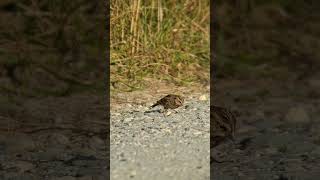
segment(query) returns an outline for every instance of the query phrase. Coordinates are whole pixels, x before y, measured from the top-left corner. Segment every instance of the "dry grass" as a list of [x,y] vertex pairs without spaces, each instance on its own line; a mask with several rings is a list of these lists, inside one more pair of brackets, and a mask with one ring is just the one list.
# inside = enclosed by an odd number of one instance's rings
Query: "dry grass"
[[209,49],[209,25],[210,15],[209,0],[192,0],[188,1],[168,0],[155,0],[147,1],[135,0],[131,1],[127,0],[115,0],[111,2],[111,17],[110,21],[111,27],[111,49],[111,84],[113,90],[127,91],[134,90],[138,88],[146,87],[148,81],[152,81],[152,79],[165,80],[168,82],[173,82],[179,85],[185,85],[194,82],[208,83],[209,79],[210,50]]

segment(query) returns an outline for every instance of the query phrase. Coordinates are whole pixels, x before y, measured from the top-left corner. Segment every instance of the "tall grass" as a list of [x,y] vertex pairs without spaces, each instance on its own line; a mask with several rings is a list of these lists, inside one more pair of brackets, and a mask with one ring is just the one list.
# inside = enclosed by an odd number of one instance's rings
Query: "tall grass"
[[112,89],[127,90],[132,90],[137,88],[146,87],[148,80],[157,79],[173,82],[179,85],[185,85],[191,82],[200,82],[207,83],[209,79],[209,48],[209,27],[210,13],[209,0],[153,0],[149,1],[133,0],[113,0],[111,3],[111,16],[110,20],[111,28],[111,40],[110,44],[111,56],[111,79]]

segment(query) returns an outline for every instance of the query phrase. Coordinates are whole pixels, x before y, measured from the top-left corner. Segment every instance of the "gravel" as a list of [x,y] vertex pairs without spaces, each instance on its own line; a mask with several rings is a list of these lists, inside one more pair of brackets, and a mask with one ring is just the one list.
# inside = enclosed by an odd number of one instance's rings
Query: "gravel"
[[180,180],[202,180],[210,178],[210,166],[209,162],[210,152],[210,119],[209,115],[210,111],[209,100],[204,98],[190,98],[186,100],[184,106],[175,110],[170,110],[171,114],[166,116],[158,111],[160,110],[156,108],[150,110],[146,107],[142,106],[129,105],[119,111],[111,112],[111,130],[110,141],[111,145],[110,150],[111,165],[110,167],[111,179],[116,180],[136,179],[141,180],[147,179],[160,180],[173,179]]
[[[212,169],[211,178],[218,180],[226,179],[235,180],[307,180],[318,180],[320,176],[320,165],[319,147],[320,143],[319,118],[320,113],[319,109],[320,103],[319,98],[315,98],[307,93],[313,91],[313,89],[304,85],[304,81],[293,82],[273,81],[246,81],[241,80],[240,83],[221,81],[216,83],[217,90],[215,97],[215,103],[229,106],[241,113],[237,118],[238,120],[238,126],[234,144],[230,143],[225,143],[212,150],[213,155],[219,160],[232,161],[230,162],[212,164]],[[263,95],[260,94],[266,90],[270,92]],[[301,88],[291,89],[292,86]],[[224,88],[226,83],[228,84],[228,88]],[[251,98],[243,98],[247,96]]]
[[[105,103],[102,97],[94,96],[79,95],[73,97],[28,99],[28,100],[22,101],[20,109],[13,109],[12,117],[6,117],[6,114],[0,109],[0,121],[2,129],[0,132],[0,180],[36,180],[40,179],[51,180],[83,180],[87,179],[104,180],[108,178],[108,157],[106,137],[107,131],[106,126],[102,126],[100,122],[106,122]],[[62,120],[58,124],[56,119]]]

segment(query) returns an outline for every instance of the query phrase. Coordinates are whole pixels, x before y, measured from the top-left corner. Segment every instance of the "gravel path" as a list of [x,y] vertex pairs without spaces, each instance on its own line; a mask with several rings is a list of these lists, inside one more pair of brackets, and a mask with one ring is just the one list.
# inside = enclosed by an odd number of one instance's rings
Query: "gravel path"
[[[259,179],[264,180],[318,180],[320,176],[320,133],[319,129],[320,101],[319,102],[320,93],[316,89],[313,84],[309,84],[304,81],[296,82],[292,81],[282,82],[272,80],[258,81],[246,81],[227,82],[218,82],[217,86],[215,102],[230,106],[238,110],[241,114],[238,118],[239,124],[235,144],[230,143],[226,143],[212,150],[213,154],[220,159],[233,161],[219,164],[213,163],[213,169],[212,178],[216,180],[255,180]],[[291,87],[300,87],[298,88],[289,88]]]
[[4,180],[105,180],[108,176],[108,157],[106,137],[107,137],[106,114],[105,112],[106,104],[102,96],[79,95],[72,97],[33,99],[26,99],[17,107],[11,106],[7,106],[7,112],[0,108],[0,123],[1,127],[0,136],[0,179]]
[[184,106],[177,109],[177,113],[173,111],[169,116],[165,116],[157,111],[159,109],[150,110],[146,107],[140,105],[136,106],[128,106],[119,111],[111,113],[111,158],[111,180],[117,180],[135,179],[138,180],[164,180],[168,179],[175,180],[208,180],[210,176],[210,166],[209,162],[210,150],[209,130],[210,124],[209,116],[210,108],[208,99],[202,101],[194,97],[186,100]]

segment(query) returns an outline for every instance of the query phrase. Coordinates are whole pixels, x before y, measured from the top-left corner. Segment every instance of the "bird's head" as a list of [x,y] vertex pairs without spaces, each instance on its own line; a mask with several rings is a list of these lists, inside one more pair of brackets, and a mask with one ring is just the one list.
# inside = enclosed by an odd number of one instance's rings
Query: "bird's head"
[[175,103],[180,106],[181,105],[183,105],[184,99],[183,97],[179,96],[179,97],[175,99]]

